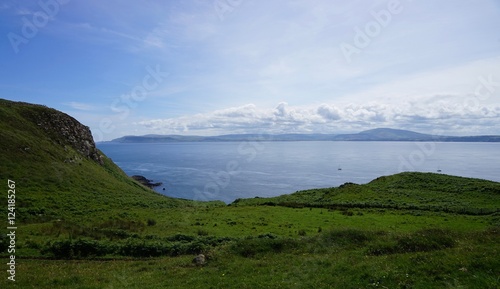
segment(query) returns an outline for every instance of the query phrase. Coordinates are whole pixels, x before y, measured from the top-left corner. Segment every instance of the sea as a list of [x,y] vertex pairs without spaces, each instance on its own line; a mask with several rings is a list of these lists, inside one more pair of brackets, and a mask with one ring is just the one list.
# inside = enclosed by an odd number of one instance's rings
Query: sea
[[255,139],[246,141],[232,142],[182,142],[160,143],[116,143],[110,142],[98,143],[97,147],[109,157],[128,175],[139,175],[163,184],[155,188],[157,192],[172,197],[203,201],[219,200],[230,203],[239,198],[269,197],[287,194],[302,190],[317,188],[335,187],[347,182],[362,184],[367,183],[378,177],[406,171],[429,172],[484,179],[500,182],[500,143],[446,142],[384,142],[296,141],[280,142]]

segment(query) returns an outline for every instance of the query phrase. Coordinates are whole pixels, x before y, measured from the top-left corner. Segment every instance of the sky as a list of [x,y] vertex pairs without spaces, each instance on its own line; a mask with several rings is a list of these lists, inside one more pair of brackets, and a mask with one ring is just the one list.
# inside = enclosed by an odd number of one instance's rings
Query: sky
[[413,130],[418,132],[451,135],[500,134],[500,0],[351,0],[181,0],[176,1],[80,0],[3,0],[0,4],[0,98],[42,104],[63,111],[90,127],[96,141],[106,141],[126,135],[164,134],[197,135],[215,135],[237,133],[347,133],[382,127]]

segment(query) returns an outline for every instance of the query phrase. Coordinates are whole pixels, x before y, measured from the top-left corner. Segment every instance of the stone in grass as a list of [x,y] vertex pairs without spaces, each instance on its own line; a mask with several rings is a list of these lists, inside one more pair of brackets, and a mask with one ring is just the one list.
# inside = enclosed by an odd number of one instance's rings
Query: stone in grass
[[192,261],[192,263],[193,263],[198,266],[202,266],[205,265],[206,261],[206,259],[205,255],[201,254],[197,255]]

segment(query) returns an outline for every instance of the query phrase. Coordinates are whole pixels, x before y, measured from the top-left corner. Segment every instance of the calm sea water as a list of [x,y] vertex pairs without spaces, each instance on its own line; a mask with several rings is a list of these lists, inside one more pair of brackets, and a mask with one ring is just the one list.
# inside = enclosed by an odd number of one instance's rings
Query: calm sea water
[[292,193],[299,190],[315,188],[338,186],[346,182],[366,183],[380,176],[406,171],[435,172],[439,170],[446,174],[500,181],[500,143],[432,143],[410,142],[281,142],[248,141],[244,142],[220,142],[216,143],[204,142],[148,144],[131,144],[101,143],[97,146],[129,175],[138,174],[164,184],[155,190],[163,194],[174,197],[201,200],[220,200],[230,203],[237,198],[266,197]]

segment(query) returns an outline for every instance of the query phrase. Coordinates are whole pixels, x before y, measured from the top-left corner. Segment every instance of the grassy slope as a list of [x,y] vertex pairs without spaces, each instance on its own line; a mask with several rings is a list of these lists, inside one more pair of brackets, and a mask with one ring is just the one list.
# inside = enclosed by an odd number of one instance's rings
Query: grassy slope
[[[366,185],[345,185],[340,188],[316,189],[270,199],[245,199],[228,206],[187,201],[163,197],[137,184],[106,158],[104,167],[85,159],[78,160],[76,150],[59,146],[29,118],[48,108],[40,107],[8,107],[8,103],[0,100],[0,146],[0,178],[4,183],[9,178],[16,180],[18,220],[17,257],[17,283],[8,282],[1,276],[0,288],[305,288],[372,288],[496,288],[500,287],[499,234],[500,216],[492,212],[500,207],[499,183],[434,174],[406,173],[379,178]],[[77,260],[51,260],[52,253],[44,250],[55,244],[79,244],[110,248],[133,249],[140,255],[164,250],[161,257],[142,259],[121,254],[118,250]],[[204,252],[210,259],[205,267],[191,265],[192,254]],[[180,256],[168,257],[174,252],[181,252]],[[77,161],[65,162],[69,158]]]
[[365,185],[360,185],[348,183],[336,188],[317,189],[302,191],[273,198],[259,199],[248,199],[235,201],[237,205],[257,205],[261,204],[274,205],[280,205],[292,207],[308,206],[325,207],[389,208],[396,209],[411,209],[452,212],[475,215],[484,214],[490,214],[500,210],[500,183],[483,180],[444,175],[444,174],[406,172],[389,176],[380,177]]
[[18,221],[38,222],[53,219],[68,219],[80,221],[90,218],[95,218],[101,214],[108,215],[112,212],[117,211],[123,212],[123,208],[168,208],[196,204],[193,202],[164,197],[140,185],[129,177],[110,160],[105,157],[103,166],[92,160],[84,158],[69,145],[64,145],[65,141],[60,135],[48,133],[37,125],[37,120],[46,116],[46,112],[55,110],[40,106],[26,105],[0,100],[0,129],[2,133],[0,140],[1,151],[0,156],[0,179],[6,184],[8,178],[16,181],[17,193]]

